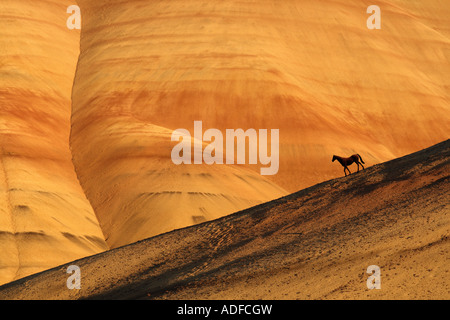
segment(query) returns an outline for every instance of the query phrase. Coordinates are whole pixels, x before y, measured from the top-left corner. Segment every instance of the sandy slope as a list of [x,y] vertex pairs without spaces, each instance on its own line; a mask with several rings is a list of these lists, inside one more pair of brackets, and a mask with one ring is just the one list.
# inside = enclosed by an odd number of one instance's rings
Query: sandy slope
[[[426,150],[372,167],[350,176],[328,181],[290,195],[217,220],[171,232],[74,262],[82,271],[82,290],[69,290],[65,288],[67,264],[0,287],[0,299],[70,299],[81,298],[112,299],[361,299],[450,299],[450,194],[450,139]],[[378,265],[381,269],[381,290],[368,290],[366,285],[368,265]]]
[[2,0],[0,4],[0,211],[0,283],[5,283],[68,261],[103,251],[108,248],[94,213],[80,186],[72,163],[69,142],[72,85],[79,49],[78,43],[79,32],[66,29],[66,8],[72,1],[47,1],[38,4],[27,1]]

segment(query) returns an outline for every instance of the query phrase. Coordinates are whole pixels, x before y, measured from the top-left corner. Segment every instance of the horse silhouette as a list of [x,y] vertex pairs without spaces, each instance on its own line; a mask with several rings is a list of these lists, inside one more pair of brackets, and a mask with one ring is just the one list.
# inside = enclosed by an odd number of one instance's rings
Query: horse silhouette
[[358,167],[358,171],[356,172],[359,172],[359,166],[360,164],[364,170],[364,165],[363,167],[364,162],[359,154],[355,154],[347,158],[344,158],[339,156],[333,155],[332,162],[333,162],[336,160],[338,160],[340,164],[344,167],[344,172],[346,177],[347,175],[346,171],[347,169],[350,175],[351,173],[347,166],[348,166],[354,163],[355,162],[356,163]]

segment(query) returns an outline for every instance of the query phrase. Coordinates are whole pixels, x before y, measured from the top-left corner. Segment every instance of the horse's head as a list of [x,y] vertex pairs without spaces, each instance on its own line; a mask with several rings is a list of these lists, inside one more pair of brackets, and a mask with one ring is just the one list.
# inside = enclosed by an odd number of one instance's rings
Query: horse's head
[[332,162],[334,162],[336,160],[336,156],[334,155],[333,154]]

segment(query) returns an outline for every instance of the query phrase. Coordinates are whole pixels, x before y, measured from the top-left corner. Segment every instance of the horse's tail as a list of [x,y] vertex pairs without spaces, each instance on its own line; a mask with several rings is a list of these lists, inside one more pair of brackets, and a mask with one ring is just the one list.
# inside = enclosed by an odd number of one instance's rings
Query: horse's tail
[[364,165],[366,163],[364,162],[359,154],[357,154],[360,160]]

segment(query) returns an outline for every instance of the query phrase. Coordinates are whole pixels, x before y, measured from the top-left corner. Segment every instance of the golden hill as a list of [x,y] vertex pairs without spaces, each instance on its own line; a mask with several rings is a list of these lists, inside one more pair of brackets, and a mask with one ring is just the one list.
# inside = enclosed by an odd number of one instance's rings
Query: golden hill
[[29,1],[4,0],[0,4],[0,117],[0,284],[5,283],[74,259],[100,252],[108,249],[95,214],[77,179],[69,146],[72,84],[79,51],[79,33],[69,31],[66,27],[65,13],[70,1],[46,1],[32,8]]

